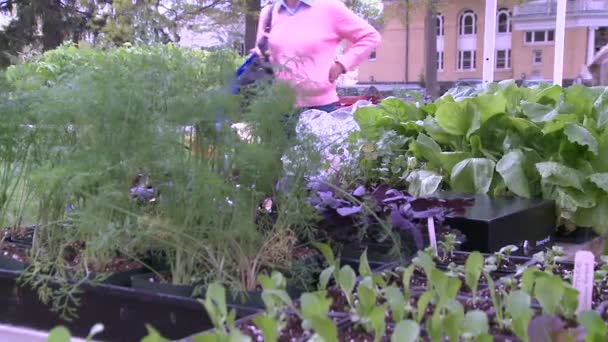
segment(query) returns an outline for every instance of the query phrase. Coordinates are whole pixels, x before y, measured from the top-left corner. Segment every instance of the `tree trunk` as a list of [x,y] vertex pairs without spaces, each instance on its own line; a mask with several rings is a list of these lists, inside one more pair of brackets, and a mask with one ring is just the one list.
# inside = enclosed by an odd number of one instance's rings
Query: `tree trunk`
[[53,49],[59,46],[63,41],[64,37],[63,32],[64,24],[62,20],[62,5],[61,0],[46,0],[46,5],[43,9],[41,18],[42,20],[42,36],[43,50],[45,51]]
[[439,90],[437,78],[437,49],[436,24],[435,1],[430,1],[427,6],[425,18],[425,58],[426,62],[425,69],[425,79],[427,95],[434,99],[438,97]]
[[245,28],[245,53],[246,53],[255,47],[256,43],[257,30],[259,14],[261,9],[261,0],[246,0]]

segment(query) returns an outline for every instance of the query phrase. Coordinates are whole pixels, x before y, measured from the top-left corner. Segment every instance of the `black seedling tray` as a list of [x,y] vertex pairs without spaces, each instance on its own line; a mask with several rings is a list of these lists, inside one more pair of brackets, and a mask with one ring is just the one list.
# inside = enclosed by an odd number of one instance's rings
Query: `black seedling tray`
[[[201,331],[212,329],[212,324],[202,304],[196,300],[135,290],[116,286],[100,284],[96,285],[88,284],[81,285],[80,304],[78,311],[78,318],[68,322],[62,319],[47,306],[40,301],[37,292],[28,286],[17,286],[17,279],[20,273],[14,271],[0,270],[0,323],[48,331],[58,325],[64,325],[76,336],[85,337],[94,324],[101,323],[105,326],[105,331],[94,338],[99,341],[126,342],[139,341],[147,335],[146,324],[152,325],[163,336],[172,340],[184,338]],[[239,318],[256,312],[256,310],[238,307],[234,307]]]
[[[540,250],[553,243],[555,231],[556,213],[554,201],[538,199],[527,199],[512,197],[492,197],[485,195],[476,195],[472,206],[467,209],[465,215],[446,217],[446,223],[466,235],[467,241],[461,246],[462,250],[471,251],[475,250],[486,253],[492,253],[507,245],[516,245],[521,250]],[[445,198],[466,197],[460,194],[446,193],[441,196]]]

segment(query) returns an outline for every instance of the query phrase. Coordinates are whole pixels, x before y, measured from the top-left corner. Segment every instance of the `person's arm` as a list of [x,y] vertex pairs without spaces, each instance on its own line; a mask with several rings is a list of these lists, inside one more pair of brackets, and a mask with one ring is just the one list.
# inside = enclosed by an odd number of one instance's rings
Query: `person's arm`
[[260,12],[260,15],[258,20],[258,24],[256,38],[255,45],[251,52],[260,55],[260,51],[258,49],[258,43],[265,34],[264,30],[265,22],[266,24],[266,19],[269,14],[269,9],[273,8],[271,6],[267,6],[263,8],[262,8]]
[[338,0],[331,0],[330,8],[333,13],[331,14],[334,19],[334,27],[339,36],[349,41],[353,44],[344,55],[338,56],[337,61],[344,69],[344,71],[351,71],[370,55],[373,50],[378,47],[381,41],[381,34],[365,20],[357,15]]

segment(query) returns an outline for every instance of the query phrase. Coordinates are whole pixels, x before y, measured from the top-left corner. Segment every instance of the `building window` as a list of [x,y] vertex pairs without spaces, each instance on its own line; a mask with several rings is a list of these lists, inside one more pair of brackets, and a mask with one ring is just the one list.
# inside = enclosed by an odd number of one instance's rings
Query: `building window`
[[542,64],[542,50],[534,50],[533,53],[533,59],[532,61],[533,65],[538,65]]
[[476,67],[476,51],[474,50],[468,50],[464,51],[459,51],[458,55],[457,68],[459,70],[463,71],[474,70]]
[[544,30],[542,31],[529,31],[525,32],[525,42],[528,43],[544,43],[553,42],[554,40],[554,30]]
[[496,53],[496,69],[510,69],[511,67],[511,51],[512,50],[509,49],[505,50],[497,50]]
[[438,51],[437,54],[437,70],[439,71],[443,71],[444,67],[444,52],[442,51]]
[[459,35],[469,35],[476,34],[476,16],[473,11],[469,10],[465,10],[460,16],[459,21]]
[[375,61],[377,57],[377,53],[376,50],[373,50],[370,55],[368,59],[370,60],[368,61]]
[[511,29],[510,14],[509,10],[505,8],[503,8],[498,11],[498,18],[497,23],[498,21],[497,29],[499,33],[508,33],[512,31]]
[[436,36],[444,36],[444,18],[441,14],[437,14],[436,18],[437,32]]

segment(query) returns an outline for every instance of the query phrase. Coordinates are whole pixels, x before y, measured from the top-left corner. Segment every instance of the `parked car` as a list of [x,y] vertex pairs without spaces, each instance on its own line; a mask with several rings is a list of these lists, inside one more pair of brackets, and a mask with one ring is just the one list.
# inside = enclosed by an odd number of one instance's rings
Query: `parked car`
[[401,99],[405,101],[409,101],[413,102],[418,101],[422,102],[426,94],[426,89],[417,84],[392,84],[384,83],[386,84],[377,83],[372,86],[379,91],[383,98],[390,97],[395,97]]
[[380,92],[375,86],[371,85],[359,85],[355,86],[343,87],[338,87],[337,90],[339,98],[339,107],[346,107],[351,106],[358,101],[362,100],[366,100],[376,104],[380,102],[383,96]]
[[534,88],[538,88],[540,86],[544,84],[552,84],[553,82],[552,80],[542,79],[528,79],[530,80],[526,80],[522,81],[522,87]]
[[483,81],[480,79],[463,79],[455,81],[454,86],[455,87],[471,87],[477,89],[481,89],[483,86]]

